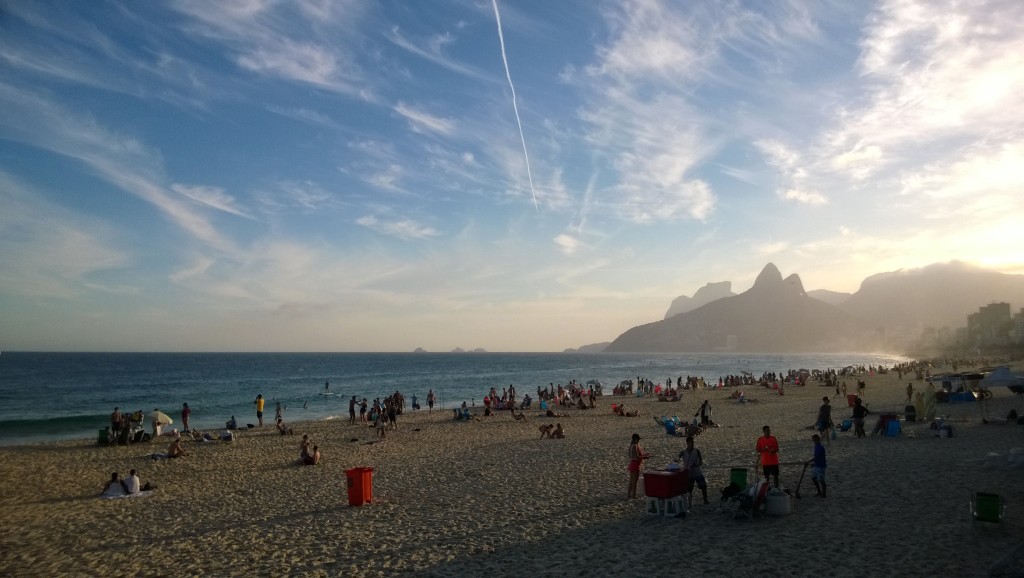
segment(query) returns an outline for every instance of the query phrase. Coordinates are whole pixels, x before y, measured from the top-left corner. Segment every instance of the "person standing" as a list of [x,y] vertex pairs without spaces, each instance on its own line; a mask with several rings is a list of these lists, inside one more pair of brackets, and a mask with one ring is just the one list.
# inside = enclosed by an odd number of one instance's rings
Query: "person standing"
[[695,485],[701,490],[704,504],[708,504],[707,489],[706,481],[701,469],[703,462],[701,451],[694,447],[694,440],[693,436],[686,436],[686,448],[680,452],[679,457],[683,470],[687,472],[687,493],[689,497],[690,504],[692,505],[692,493]]
[[350,400],[349,404],[350,424],[356,424],[356,411],[357,397],[353,395]]
[[277,400],[275,408],[275,422],[283,418],[283,410],[281,402]]
[[906,399],[905,404],[911,404],[912,402],[914,390],[912,382],[908,382],[906,389]]
[[705,428],[710,427],[712,423],[711,418],[712,411],[710,405],[709,400],[705,399],[695,416],[700,415],[700,427]]
[[864,405],[859,395],[855,400],[855,404],[852,411],[852,417],[854,425],[856,437],[861,438],[865,437],[866,435],[864,428],[864,420],[869,411]]
[[115,407],[110,417],[111,423],[112,436],[111,443],[116,443],[119,437],[121,431],[124,426],[125,420],[123,414],[119,411],[119,407]]
[[811,479],[816,489],[816,496],[824,498],[826,497],[827,488],[825,479],[826,459],[826,452],[824,447],[821,443],[821,437],[816,434],[811,437],[814,443],[812,460],[805,462],[805,467],[811,463]]
[[639,434],[633,433],[628,452],[629,462],[627,468],[629,475],[629,481],[627,498],[637,498],[636,492],[643,461],[649,458],[651,455],[644,451],[639,442],[641,438]]
[[435,394],[431,388],[428,392],[427,396],[428,410],[428,414],[431,413],[435,403]]
[[827,433],[831,431],[833,424],[831,417],[831,409],[829,397],[825,396],[823,398],[823,403],[820,407],[816,422],[815,428],[819,435],[824,437],[827,441],[829,438]]
[[756,448],[765,478],[774,477],[774,487],[779,487],[779,458],[778,456],[779,448],[777,439],[771,435],[769,425],[763,426],[763,435],[758,439]]
[[190,432],[189,418],[191,411],[187,403],[183,403],[183,407],[181,413],[182,424],[184,429],[185,434]]
[[260,427],[263,425],[263,415],[265,400],[262,395],[263,394],[258,394],[254,402],[256,406],[256,415],[258,419],[258,423]]
[[364,424],[368,425],[367,416],[368,402],[366,398],[363,398],[360,404],[359,412],[360,422]]

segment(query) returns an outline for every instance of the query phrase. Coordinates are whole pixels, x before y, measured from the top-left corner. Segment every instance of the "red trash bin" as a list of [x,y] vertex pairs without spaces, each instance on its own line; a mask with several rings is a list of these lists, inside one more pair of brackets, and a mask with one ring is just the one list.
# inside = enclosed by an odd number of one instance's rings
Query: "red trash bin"
[[350,506],[361,506],[372,501],[372,480],[373,468],[367,467],[359,467],[346,470],[348,502]]

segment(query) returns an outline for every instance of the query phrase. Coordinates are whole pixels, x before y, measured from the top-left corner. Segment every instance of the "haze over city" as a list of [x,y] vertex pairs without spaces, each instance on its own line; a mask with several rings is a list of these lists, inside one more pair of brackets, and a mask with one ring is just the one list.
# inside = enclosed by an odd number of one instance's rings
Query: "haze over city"
[[457,347],[495,351],[553,351],[614,338],[633,326],[663,318],[672,300],[714,281],[731,281],[733,291],[744,292],[768,261],[785,275],[799,274],[805,288],[852,292],[869,275],[957,260],[1008,273],[1024,274],[1024,2],[558,2],[184,1],[159,2],[0,2],[0,350],[239,351],[446,351]]

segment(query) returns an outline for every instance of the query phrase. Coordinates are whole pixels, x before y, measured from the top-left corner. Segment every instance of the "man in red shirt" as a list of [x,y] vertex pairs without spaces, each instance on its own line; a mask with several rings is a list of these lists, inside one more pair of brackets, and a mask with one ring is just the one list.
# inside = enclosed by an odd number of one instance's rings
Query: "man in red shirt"
[[774,483],[775,487],[779,487],[779,459],[778,454],[779,448],[777,439],[771,435],[769,426],[765,425],[763,428],[763,436],[758,439],[756,447],[763,470],[763,473],[767,480],[769,476],[774,477]]

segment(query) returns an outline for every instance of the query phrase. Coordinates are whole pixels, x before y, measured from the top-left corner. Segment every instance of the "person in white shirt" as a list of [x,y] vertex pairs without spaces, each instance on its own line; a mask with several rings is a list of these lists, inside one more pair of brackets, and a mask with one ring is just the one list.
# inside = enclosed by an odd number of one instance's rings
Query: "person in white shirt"
[[140,480],[135,469],[131,469],[128,476],[123,480],[122,484],[126,493],[129,494],[134,494],[140,492]]
[[113,497],[125,495],[125,491],[117,472],[113,472],[110,479],[105,485],[101,493],[101,497]]

